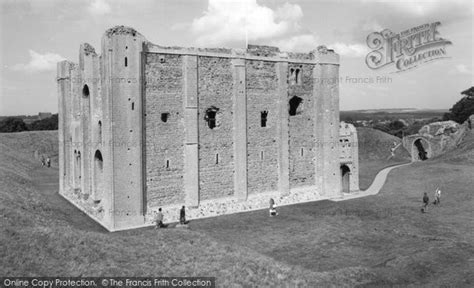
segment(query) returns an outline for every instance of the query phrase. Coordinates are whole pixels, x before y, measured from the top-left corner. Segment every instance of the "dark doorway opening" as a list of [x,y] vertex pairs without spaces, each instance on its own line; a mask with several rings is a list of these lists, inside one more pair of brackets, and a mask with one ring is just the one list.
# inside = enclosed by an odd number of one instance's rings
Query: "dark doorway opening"
[[347,165],[343,164],[345,165],[341,165],[340,170],[341,168],[341,189],[343,193],[349,193],[350,191],[350,169]]
[[414,145],[417,149],[418,154],[417,152],[418,158],[419,160],[423,161],[428,159],[426,150],[425,149],[422,143],[421,139],[417,139],[414,143]]

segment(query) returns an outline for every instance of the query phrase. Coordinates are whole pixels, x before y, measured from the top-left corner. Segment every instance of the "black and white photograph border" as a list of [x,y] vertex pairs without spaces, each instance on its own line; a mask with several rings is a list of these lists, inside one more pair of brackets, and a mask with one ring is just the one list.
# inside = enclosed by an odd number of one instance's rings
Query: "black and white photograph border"
[[474,165],[473,2],[466,0],[445,1],[437,0],[402,1],[368,0],[315,1],[301,0],[71,0],[1,0],[0,151],[0,287],[397,287],[401,286],[466,287],[474,286],[474,232],[473,209]]

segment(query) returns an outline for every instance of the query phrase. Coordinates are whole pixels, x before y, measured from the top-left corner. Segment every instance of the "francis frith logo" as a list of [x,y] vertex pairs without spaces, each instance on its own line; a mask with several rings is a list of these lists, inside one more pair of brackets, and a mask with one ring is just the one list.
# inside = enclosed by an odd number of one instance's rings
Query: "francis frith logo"
[[442,24],[439,22],[435,22],[422,25],[408,29],[397,34],[388,29],[378,32],[374,32],[368,35],[367,40],[367,45],[372,51],[366,55],[366,63],[368,67],[374,70],[385,67],[389,67],[393,69],[392,73],[405,71],[419,66],[425,63],[440,59],[447,58],[446,46],[452,44],[450,41],[440,37],[438,27]]

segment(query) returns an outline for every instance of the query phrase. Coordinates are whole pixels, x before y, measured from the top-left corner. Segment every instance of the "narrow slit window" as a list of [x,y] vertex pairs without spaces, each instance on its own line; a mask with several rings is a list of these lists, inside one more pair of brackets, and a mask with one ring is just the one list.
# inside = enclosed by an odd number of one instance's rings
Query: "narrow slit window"
[[304,155],[304,148],[301,148],[301,149],[300,153],[302,158]]
[[169,166],[169,160],[166,160],[166,167],[168,170]]
[[263,160],[264,158],[264,151],[261,151],[260,154],[260,160]]
[[125,56],[124,61],[125,67],[129,66],[128,65],[128,58],[126,57]]
[[267,121],[268,111],[262,111],[261,114],[261,127],[266,127],[267,123]]
[[296,69],[295,71],[295,75],[294,80],[295,78],[295,82],[297,85],[300,81],[300,69]]
[[131,107],[132,110],[134,110],[134,102],[132,102]]
[[219,164],[219,154],[216,154],[215,160],[215,164]]

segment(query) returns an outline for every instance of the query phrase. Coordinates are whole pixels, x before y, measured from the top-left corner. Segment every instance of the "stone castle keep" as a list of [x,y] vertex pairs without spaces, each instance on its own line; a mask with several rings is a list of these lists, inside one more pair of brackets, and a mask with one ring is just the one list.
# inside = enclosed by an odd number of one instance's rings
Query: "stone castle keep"
[[88,44],[81,44],[78,64],[67,61],[58,62],[60,194],[111,231],[121,230],[149,225],[155,210],[162,206],[166,222],[177,221],[180,207],[185,204],[189,219],[267,208],[270,197],[279,205],[342,197],[343,192],[358,191],[358,162],[357,135],[354,127],[339,121],[339,56],[323,46],[308,53],[281,52],[275,47],[249,45],[247,49],[213,49],[165,47],[152,44],[132,28],[119,26],[107,30],[103,36],[100,55]]

